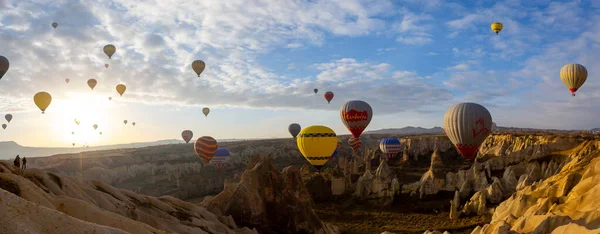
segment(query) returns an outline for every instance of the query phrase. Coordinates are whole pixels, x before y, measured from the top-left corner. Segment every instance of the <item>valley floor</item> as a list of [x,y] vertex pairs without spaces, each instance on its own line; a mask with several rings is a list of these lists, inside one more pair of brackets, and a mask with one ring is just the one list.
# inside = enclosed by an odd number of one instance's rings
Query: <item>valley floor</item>
[[[491,219],[491,215],[485,216],[463,217],[457,220],[450,220],[448,209],[450,199],[445,198],[436,200],[422,201],[399,202],[386,207],[379,207],[367,204],[361,205],[355,205],[353,201],[349,200],[332,203],[322,203],[316,204],[315,211],[322,221],[331,223],[341,228],[343,233],[352,234],[361,234],[380,233],[387,231],[398,234],[403,233],[416,233],[421,234],[427,230],[433,230],[448,231],[453,234],[469,234],[478,224],[489,223]],[[440,209],[441,211],[436,214],[433,209]]]

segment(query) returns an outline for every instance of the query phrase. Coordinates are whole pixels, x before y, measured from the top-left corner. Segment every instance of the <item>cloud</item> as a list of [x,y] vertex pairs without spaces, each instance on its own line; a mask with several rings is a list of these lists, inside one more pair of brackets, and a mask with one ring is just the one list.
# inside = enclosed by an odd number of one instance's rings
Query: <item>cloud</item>
[[393,32],[399,33],[396,39],[397,42],[408,45],[420,45],[427,44],[433,42],[432,35],[428,31],[432,30],[433,26],[432,22],[434,19],[431,15],[425,14],[415,14],[405,10],[401,12],[403,13],[402,19],[393,23],[391,27]]
[[428,53],[427,54],[427,55],[434,56],[440,55],[438,53],[434,52],[430,52]]
[[383,54],[387,52],[395,51],[397,49],[393,47],[390,48],[378,48],[377,51],[377,55],[379,55]]

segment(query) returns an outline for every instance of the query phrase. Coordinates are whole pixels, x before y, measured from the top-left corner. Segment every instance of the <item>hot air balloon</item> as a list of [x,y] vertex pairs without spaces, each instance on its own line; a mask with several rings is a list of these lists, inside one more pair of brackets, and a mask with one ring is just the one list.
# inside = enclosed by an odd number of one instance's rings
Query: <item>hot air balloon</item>
[[370,122],[373,114],[372,109],[369,104],[363,101],[358,100],[354,100],[346,103],[341,107],[340,112],[341,119],[344,124],[352,134],[356,138],[358,138],[366,128]]
[[200,60],[195,60],[194,62],[193,60],[192,67],[193,69],[198,76],[199,77],[201,73],[202,73],[205,68],[205,64],[204,61]]
[[203,114],[207,117],[208,113],[209,115],[210,109],[206,107],[202,109]]
[[318,90],[319,89],[315,89],[313,90],[316,95],[318,91]]
[[128,121],[126,120],[122,121],[125,123],[123,124],[127,124]]
[[7,125],[8,124],[2,124],[2,128],[5,129],[6,129]]
[[107,68],[109,67],[109,64],[106,64],[104,65],[106,69]]
[[218,148],[218,144],[216,140],[213,138],[209,136],[204,136],[199,138],[198,138],[194,146],[194,149],[196,153],[202,160],[205,164],[208,164],[211,160],[216,152]]
[[217,168],[217,171],[220,172],[223,165],[229,157],[230,156],[230,152],[226,149],[222,148],[218,148],[210,162],[211,164],[215,164]]
[[348,143],[355,153],[359,153],[358,152],[362,144],[362,142],[359,138],[351,137],[350,137],[348,141]]
[[72,135],[74,135],[74,132],[72,130]]
[[74,121],[78,126],[79,124],[79,122],[75,117]]
[[116,47],[115,46],[111,44],[108,44],[104,46],[103,50],[105,54],[109,57],[110,60],[112,56],[116,51]]
[[400,142],[397,138],[385,138],[380,141],[380,146],[379,144],[380,149],[386,156],[388,160],[391,160],[393,156],[402,151],[402,146]]
[[112,97],[108,97],[109,101],[112,100]]
[[288,130],[291,135],[295,138],[296,138],[296,137],[299,133],[301,131],[301,127],[300,125],[296,123],[293,123],[289,125]]
[[132,125],[135,126],[137,124],[134,122],[132,122]]
[[93,127],[95,130],[99,127],[98,126],[97,124],[94,124]]
[[324,97],[327,101],[329,104],[330,102],[333,98],[334,96],[333,92],[329,91],[327,91],[324,95]]
[[498,33],[502,30],[503,26],[500,22],[494,22],[491,24],[491,28],[498,36]]
[[12,119],[14,117],[10,114],[6,114],[5,116],[5,120],[6,119],[9,124]]
[[0,56],[0,79],[5,75],[9,68],[9,61],[6,57],[2,56]]
[[42,115],[43,114],[45,113],[45,111],[50,104],[52,100],[52,98],[50,94],[46,92],[39,92],[34,95],[34,102],[38,108],[42,111]]
[[121,97],[123,94],[126,90],[126,86],[122,84],[120,84],[116,86],[116,89],[117,91],[120,95]]
[[459,103],[449,108],[444,117],[444,129],[445,133],[463,157],[469,160],[475,155],[479,147],[490,133],[491,131],[492,119],[491,115],[487,109],[481,105],[474,103]]
[[75,143],[72,143],[73,146],[75,146]]
[[321,169],[331,156],[335,150],[337,145],[337,137],[334,131],[329,127],[317,125],[305,127],[299,134],[296,139],[298,147],[300,151],[310,164],[314,166],[317,170]]
[[68,79],[67,77],[65,80],[66,83],[69,83],[70,81],[69,77]]
[[587,70],[583,65],[577,64],[567,64],[562,67],[560,71],[560,77],[563,82],[566,86],[572,93],[572,96],[575,96],[575,92],[583,85],[586,80],[588,75]]
[[102,132],[99,132],[100,135],[102,135]]
[[56,29],[58,26],[59,25],[55,22],[54,22],[51,24],[54,29]]
[[337,142],[338,140],[337,144],[336,149],[330,158],[329,161],[333,161],[334,157],[336,157],[339,152],[340,148],[341,150],[342,145],[341,141],[338,137]]
[[97,84],[97,80],[95,79],[89,79],[87,82],[88,86],[93,90],[94,88]]
[[191,140],[193,136],[193,132],[190,130],[185,130],[183,131],[182,131],[181,135],[185,142],[187,143]]

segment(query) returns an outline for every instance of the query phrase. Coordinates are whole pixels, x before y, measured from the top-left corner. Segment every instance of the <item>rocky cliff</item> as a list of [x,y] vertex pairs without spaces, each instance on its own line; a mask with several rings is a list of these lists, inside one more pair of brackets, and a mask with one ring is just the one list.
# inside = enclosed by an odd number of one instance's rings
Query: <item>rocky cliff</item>
[[64,176],[59,176],[36,169],[22,170],[4,162],[0,162],[0,223],[0,233],[232,233],[258,233],[247,228],[238,228],[232,218],[215,215],[204,208],[169,196],[155,197],[140,195],[127,190],[117,189],[99,181],[93,181]]
[[254,227],[261,233],[306,233],[327,234],[340,233],[338,228],[321,222],[312,208],[313,204],[310,193],[304,185],[298,168],[291,166],[284,168],[281,173],[274,167],[271,157],[264,157],[258,156],[251,160],[247,170],[242,173],[240,182],[233,188],[222,192],[213,198],[201,204],[217,214],[231,215],[238,224],[250,227]]

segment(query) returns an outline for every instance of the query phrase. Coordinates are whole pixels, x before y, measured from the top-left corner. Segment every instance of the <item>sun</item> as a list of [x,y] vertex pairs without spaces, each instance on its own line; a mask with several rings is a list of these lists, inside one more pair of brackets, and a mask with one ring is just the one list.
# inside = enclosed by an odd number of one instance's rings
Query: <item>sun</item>
[[[75,147],[86,145],[93,145],[102,140],[104,133],[111,130],[109,123],[109,118],[111,115],[109,106],[110,102],[106,95],[94,93],[67,93],[66,98],[56,100],[55,112],[54,127],[55,136],[62,138],[65,144],[71,145],[75,142]],[[97,129],[92,128],[95,124],[99,125]],[[78,126],[75,120],[79,122]],[[103,135],[99,134],[103,131]]]

